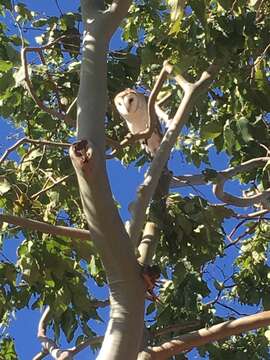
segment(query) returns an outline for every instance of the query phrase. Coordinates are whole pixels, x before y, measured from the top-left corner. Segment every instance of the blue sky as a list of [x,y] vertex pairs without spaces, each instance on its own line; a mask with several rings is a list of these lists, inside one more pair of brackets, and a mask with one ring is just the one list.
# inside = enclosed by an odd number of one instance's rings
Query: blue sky
[[[143,179],[144,168],[139,171],[132,166],[126,168],[118,161],[110,160],[107,165],[113,193],[116,199],[122,206],[120,212],[123,220],[129,219],[128,205],[134,198],[136,193],[136,189]],[[15,337],[16,341],[16,347],[20,360],[30,360],[40,349],[40,345],[36,337],[37,326],[40,318],[40,311],[32,311],[24,310],[17,313],[11,325],[11,335]],[[40,1],[29,0],[25,2],[31,9],[43,12],[47,15],[51,15],[58,12],[56,4],[54,0]],[[10,138],[10,136],[15,130],[7,122],[0,119],[1,136],[0,145],[0,154],[15,141],[14,136]],[[170,164],[177,174],[194,173],[195,169],[185,164],[183,160],[178,154],[174,154]],[[226,168],[228,160],[224,154],[217,155],[214,151],[211,151],[211,158],[213,166],[218,170]],[[5,246],[5,252],[10,259],[15,259],[15,253],[19,240],[11,239]],[[77,360],[95,359],[96,356],[87,349],[76,357]],[[92,291],[102,298],[107,297],[107,290],[98,288],[95,284],[91,284]],[[59,2],[64,12],[67,9],[71,9],[75,2],[77,8],[78,3],[70,0],[66,1],[63,0]],[[121,44],[118,32],[114,37],[111,44],[111,48],[118,48]],[[210,189],[206,187],[201,187],[200,191],[208,198],[215,200]],[[224,261],[220,260],[220,264],[229,274],[231,271],[228,260]],[[190,359],[198,359],[195,350],[190,357]],[[104,319],[106,319],[108,314],[108,310],[102,310]],[[235,191],[235,185],[233,184],[228,186],[228,190]],[[99,331],[103,332],[105,328],[105,324],[100,324]],[[235,254],[235,250],[231,247],[231,259]],[[188,195],[191,189],[186,189],[182,193]],[[249,313],[253,309],[246,308]],[[220,309],[221,314],[225,312]],[[65,343],[60,344],[65,347]],[[16,132],[21,133],[17,129]],[[219,276],[217,272],[215,276]]]

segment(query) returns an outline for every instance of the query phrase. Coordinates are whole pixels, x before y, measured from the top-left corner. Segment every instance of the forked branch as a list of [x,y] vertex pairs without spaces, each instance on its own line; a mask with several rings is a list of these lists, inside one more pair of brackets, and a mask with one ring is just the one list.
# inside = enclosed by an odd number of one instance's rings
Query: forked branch
[[[180,105],[174,117],[171,121],[167,131],[163,139],[159,149],[149,169],[146,174],[144,182],[139,188],[137,192],[137,198],[132,207],[132,219],[130,224],[129,233],[135,245],[138,246],[140,235],[145,218],[145,213],[156,187],[163,169],[169,157],[170,152],[176,141],[179,133],[188,119],[189,113],[191,112],[197,98],[201,95],[206,92],[208,88],[218,71],[219,67],[216,63],[209,66],[208,70],[203,73],[198,81],[192,84],[176,76],[176,79],[180,84],[184,91],[184,96]],[[164,77],[172,74],[173,68],[166,62],[154,87],[155,91],[153,97],[155,100],[155,94],[159,92],[164,81]],[[150,99],[149,104],[149,113],[151,118],[154,108],[154,101]]]
[[213,191],[216,196],[222,201],[228,204],[240,207],[245,207],[252,206],[257,203],[263,203],[265,199],[267,201],[270,197],[270,188],[262,192],[252,196],[246,197],[238,197],[230,194],[224,191],[224,186],[226,181],[230,179],[237,174],[254,168],[255,167],[261,166],[270,160],[270,157],[263,157],[261,158],[253,159],[248,161],[233,168],[230,168],[218,174],[217,179],[217,183],[213,187]]
[[45,310],[41,317],[38,328],[38,332],[37,336],[42,346],[43,350],[34,357],[33,360],[40,360],[47,356],[47,355],[51,355],[52,358],[56,360],[72,360],[76,354],[77,354],[87,347],[92,345],[96,345],[101,343],[104,337],[99,337],[89,338],[82,342],[76,346],[65,350],[61,350],[55,342],[46,336],[46,328],[50,319],[50,307],[48,306]]
[[[269,160],[270,162],[270,157],[261,157],[253,159],[247,161],[234,167],[231,167],[222,171],[216,172],[213,177],[213,192],[216,196],[216,197],[227,205],[233,205],[237,207],[248,207],[253,206],[258,203],[264,205],[270,197],[270,189],[258,193],[252,196],[242,197],[232,195],[224,191],[224,186],[226,181],[230,180],[235,176],[241,173],[243,173],[258,167],[264,166]],[[206,174],[198,174],[194,175],[173,176],[170,186],[172,188],[189,186],[202,185],[206,185],[211,181]]]

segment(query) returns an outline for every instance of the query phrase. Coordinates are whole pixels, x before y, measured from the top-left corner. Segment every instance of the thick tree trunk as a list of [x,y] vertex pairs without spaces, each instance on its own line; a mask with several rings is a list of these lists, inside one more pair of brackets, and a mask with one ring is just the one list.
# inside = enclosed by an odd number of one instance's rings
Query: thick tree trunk
[[98,359],[119,360],[136,359],[140,344],[143,330],[144,300],[144,287],[132,244],[119,215],[112,196],[107,176],[104,153],[105,145],[104,120],[106,111],[107,93],[106,54],[110,36],[127,10],[129,2],[115,1],[109,10],[104,11],[99,1],[89,0],[82,0],[82,13],[85,27],[83,45],[83,54],[78,101],[77,129],[79,142],[72,147],[71,156],[77,175],[84,210],[89,227],[90,235],[100,254],[105,268],[110,290],[111,311],[109,323]]

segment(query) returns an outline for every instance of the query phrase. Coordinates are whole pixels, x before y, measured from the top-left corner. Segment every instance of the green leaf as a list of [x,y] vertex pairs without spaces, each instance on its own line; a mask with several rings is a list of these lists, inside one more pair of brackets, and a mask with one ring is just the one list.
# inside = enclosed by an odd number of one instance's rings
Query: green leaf
[[222,123],[220,122],[215,121],[211,121],[204,124],[201,129],[201,136],[206,139],[214,139],[218,137],[223,131]]
[[37,28],[38,27],[42,27],[48,24],[48,18],[39,18],[39,19],[32,22],[32,26]]
[[72,311],[69,307],[62,315],[62,317],[61,326],[69,342],[73,339],[74,335],[75,332],[78,326],[78,325],[74,311]]
[[231,9],[234,2],[234,0],[218,0],[218,2],[225,10],[229,10]]
[[1,340],[0,345],[0,358],[4,360],[18,360],[19,358],[17,356],[15,348],[14,341],[12,338],[8,337]]
[[246,118],[242,117],[241,118],[236,120],[236,124],[238,129],[239,136],[243,137],[242,138],[246,143],[253,140],[253,138],[249,131],[249,122]]
[[12,62],[8,61],[0,60],[0,72],[5,72],[11,69],[12,67],[13,69],[13,66]]
[[0,195],[3,195],[8,192],[11,188],[11,184],[4,178],[5,179],[1,178],[0,179]]
[[231,127],[230,122],[231,121],[227,120],[224,126],[224,130],[223,133],[225,145],[229,154],[233,154],[232,153],[234,149],[236,144],[236,139],[235,134]]
[[9,70],[1,74],[0,75],[0,93],[5,93],[8,88],[13,86],[14,84],[13,74],[12,69]]

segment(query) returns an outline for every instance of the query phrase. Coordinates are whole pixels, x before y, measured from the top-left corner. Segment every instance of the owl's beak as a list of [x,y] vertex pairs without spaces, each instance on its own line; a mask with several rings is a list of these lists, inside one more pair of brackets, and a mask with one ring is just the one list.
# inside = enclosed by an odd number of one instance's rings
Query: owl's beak
[[134,99],[131,97],[126,96],[124,99],[124,103],[127,110],[129,111],[132,103]]

